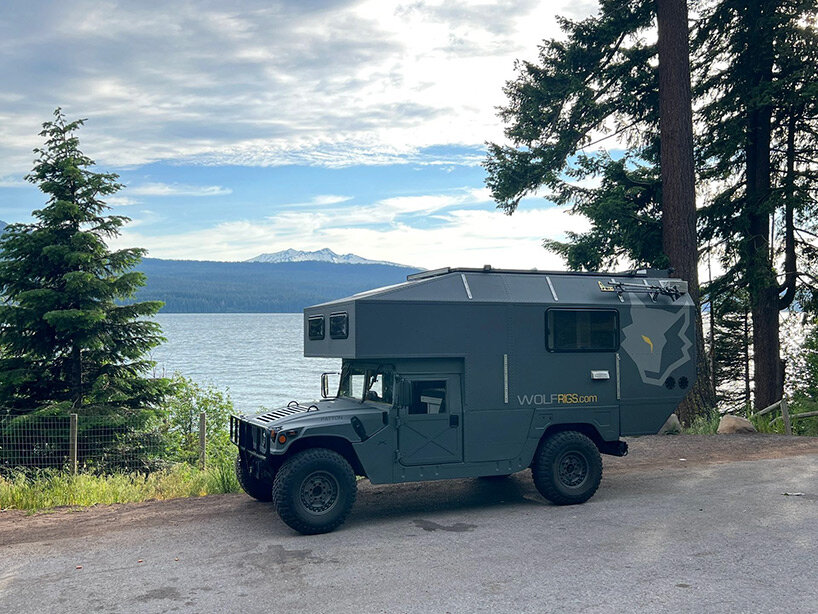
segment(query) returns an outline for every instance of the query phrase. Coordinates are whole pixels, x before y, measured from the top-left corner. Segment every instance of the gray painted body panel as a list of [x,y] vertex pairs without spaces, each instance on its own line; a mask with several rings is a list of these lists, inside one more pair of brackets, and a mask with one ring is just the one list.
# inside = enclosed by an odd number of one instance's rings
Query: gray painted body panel
[[[598,434],[599,441],[614,442],[622,435],[655,434],[695,382],[694,305],[688,295],[648,294],[648,286],[671,286],[681,282],[652,274],[633,276],[456,270],[304,309],[304,356],[340,357],[347,361],[390,364],[403,379],[446,381],[447,414],[412,416],[403,408],[341,399],[316,403],[318,410],[289,415],[264,424],[264,428],[297,429],[300,437],[336,437],[350,443],[366,475],[375,483],[423,480],[510,473],[529,466],[545,430],[561,425],[585,425]],[[619,336],[616,348],[609,351],[549,351],[546,346],[548,309],[615,310]],[[325,339],[310,339],[306,328],[309,317],[348,313],[348,338],[331,339],[327,321]],[[637,291],[614,291],[618,282],[637,287]],[[287,454],[276,443],[270,455]]]

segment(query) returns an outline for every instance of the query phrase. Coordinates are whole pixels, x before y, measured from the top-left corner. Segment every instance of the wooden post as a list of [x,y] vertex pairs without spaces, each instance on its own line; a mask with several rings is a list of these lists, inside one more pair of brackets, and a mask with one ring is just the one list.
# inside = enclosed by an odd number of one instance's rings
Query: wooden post
[[206,469],[206,412],[200,412],[199,423],[199,463],[201,471]]
[[787,402],[785,395],[781,400],[781,409],[784,425],[786,435],[792,435],[791,421]]
[[69,444],[69,464],[70,470],[73,475],[77,475],[78,469],[78,414],[72,413],[70,417]]

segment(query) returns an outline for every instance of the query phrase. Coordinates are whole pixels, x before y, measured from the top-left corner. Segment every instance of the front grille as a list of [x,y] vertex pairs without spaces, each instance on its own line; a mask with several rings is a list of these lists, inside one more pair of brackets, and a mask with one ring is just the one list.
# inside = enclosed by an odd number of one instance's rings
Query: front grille
[[264,427],[247,422],[235,416],[230,416],[230,440],[242,449],[257,456],[265,456],[270,446],[270,437],[267,431]]

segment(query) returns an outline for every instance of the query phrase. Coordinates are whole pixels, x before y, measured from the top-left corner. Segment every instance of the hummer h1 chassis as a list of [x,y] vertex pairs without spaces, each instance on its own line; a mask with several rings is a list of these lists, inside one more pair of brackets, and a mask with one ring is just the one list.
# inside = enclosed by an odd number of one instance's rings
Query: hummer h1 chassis
[[530,467],[536,487],[545,498],[559,505],[582,503],[595,493],[603,475],[600,453],[625,456],[628,447],[619,436],[656,433],[695,382],[694,306],[684,281],[669,278],[665,271],[643,270],[620,274],[492,270],[484,269],[442,269],[409,276],[407,282],[305,309],[304,316],[304,355],[342,358],[338,395],[330,398],[327,373],[322,376],[322,400],[304,404],[293,401],[288,406],[254,415],[231,416],[230,436],[239,449],[235,470],[245,492],[260,500],[272,502],[284,522],[304,535],[331,531],[344,522],[356,498],[356,476],[364,476],[376,484],[472,477],[505,476]]

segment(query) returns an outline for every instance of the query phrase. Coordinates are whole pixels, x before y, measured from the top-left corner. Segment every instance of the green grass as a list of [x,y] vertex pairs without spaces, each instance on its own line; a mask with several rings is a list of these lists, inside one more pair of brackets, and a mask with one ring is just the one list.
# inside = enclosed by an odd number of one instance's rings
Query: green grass
[[[774,411],[773,415],[756,416],[751,414],[749,418],[758,432],[784,434],[784,424],[780,417],[780,413]],[[683,434],[715,434],[719,426],[720,415],[715,415],[709,418],[697,417],[689,427],[683,428]],[[818,436],[818,417],[791,420],[793,435]],[[795,411],[792,415],[798,415]],[[773,421],[778,416],[778,420]]]
[[62,506],[89,506],[99,504],[123,503],[199,496],[239,491],[239,487],[233,469],[232,459],[213,463],[205,472],[182,463],[169,469],[148,473],[118,473],[107,475],[84,474],[72,475],[66,472],[45,470],[32,475],[17,474],[6,478],[0,477],[0,509],[12,509],[36,511]]
[[714,413],[711,417],[697,416],[691,424],[682,431],[685,434],[715,434],[718,428],[720,416]]

